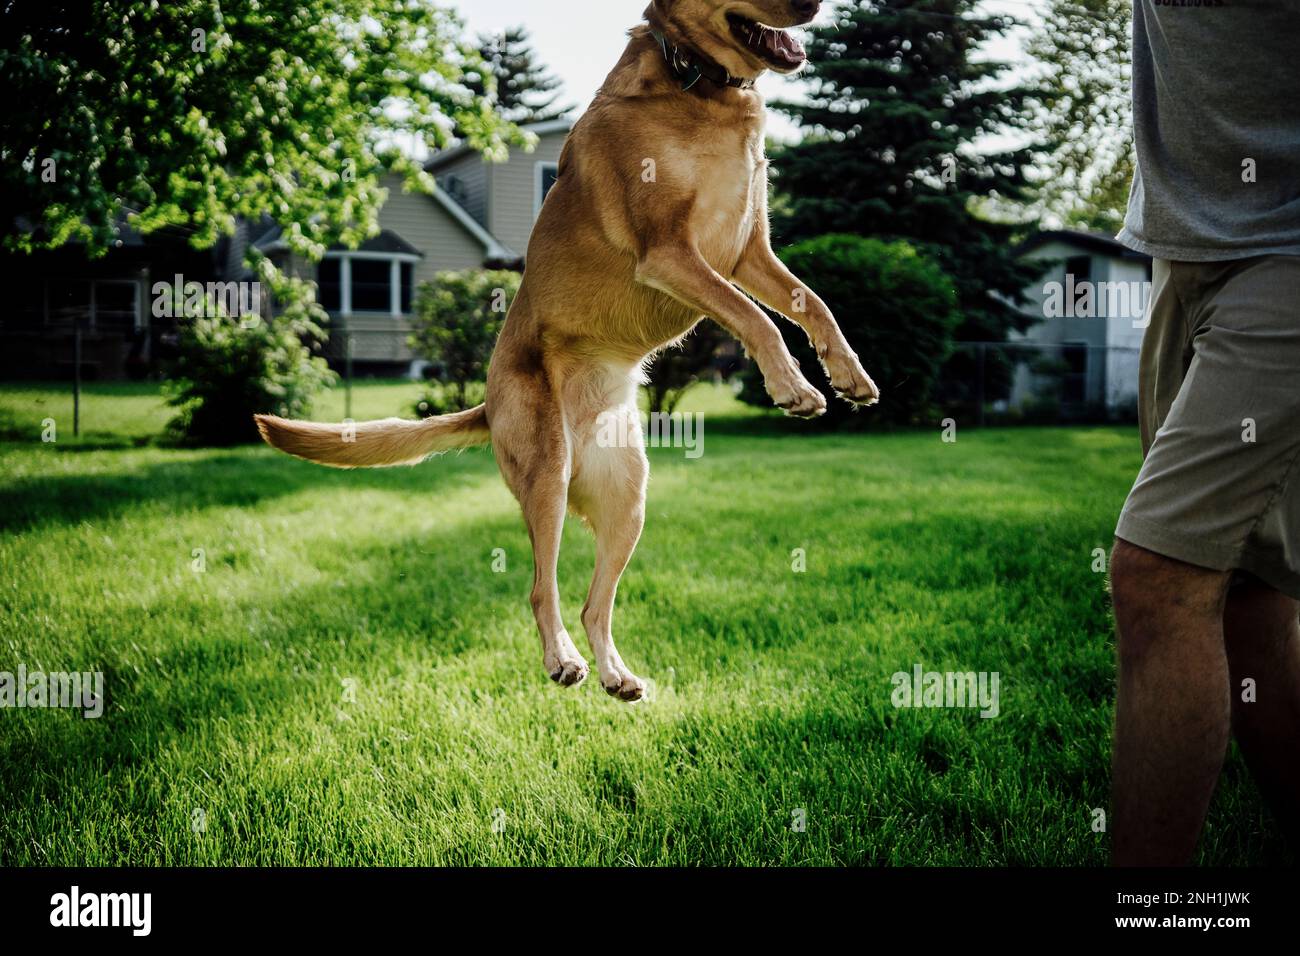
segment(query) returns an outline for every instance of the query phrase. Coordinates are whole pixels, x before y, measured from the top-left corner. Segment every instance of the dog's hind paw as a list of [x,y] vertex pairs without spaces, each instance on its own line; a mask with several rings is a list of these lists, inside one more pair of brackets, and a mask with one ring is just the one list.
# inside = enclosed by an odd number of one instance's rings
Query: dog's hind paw
[[580,685],[588,675],[588,666],[584,660],[580,658],[561,660],[548,665],[548,672],[551,679],[562,686],[568,687]]
[[602,677],[602,685],[607,693],[625,701],[632,702],[642,699],[646,690],[645,681],[624,670],[615,672],[606,677]]

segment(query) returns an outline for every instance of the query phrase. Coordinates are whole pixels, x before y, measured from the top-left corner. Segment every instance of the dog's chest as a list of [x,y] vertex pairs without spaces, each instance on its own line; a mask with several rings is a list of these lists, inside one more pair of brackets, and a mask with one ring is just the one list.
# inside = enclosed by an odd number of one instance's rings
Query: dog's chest
[[730,276],[752,234],[756,219],[762,209],[762,193],[766,184],[766,159],[748,136],[731,149],[722,148],[702,154],[697,161],[695,202],[692,212],[691,230],[706,261],[723,275]]

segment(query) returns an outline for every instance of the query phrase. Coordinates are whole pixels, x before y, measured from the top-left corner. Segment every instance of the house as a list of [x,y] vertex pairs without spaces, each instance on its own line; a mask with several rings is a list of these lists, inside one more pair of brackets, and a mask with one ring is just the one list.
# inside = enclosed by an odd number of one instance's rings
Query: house
[[1128,418],[1134,413],[1138,391],[1138,357],[1143,335],[1145,308],[1150,292],[1151,258],[1133,251],[1106,235],[1070,230],[1041,231],[1016,250],[1021,258],[1043,263],[1041,276],[1024,291],[1024,301],[1016,305],[1030,323],[1025,333],[1011,333],[1011,353],[1017,361],[1014,383],[1008,404],[1012,410],[1026,411],[1037,403],[1053,405],[1063,418],[1093,417]]
[[181,230],[165,229],[144,238],[125,225],[106,256],[91,260],[75,245],[26,255],[0,254],[0,275],[12,295],[0,317],[0,377],[8,379],[70,379],[79,356],[83,377],[104,379],[144,378],[164,347],[151,336],[149,291],[158,280],[170,282],[179,274],[206,281],[217,273],[213,253],[194,250]]
[[[407,344],[417,288],[443,271],[482,268],[522,269],[530,235],[544,199],[557,178],[560,153],[573,121],[563,119],[523,126],[538,139],[532,152],[513,147],[506,162],[489,163],[469,147],[459,146],[437,153],[424,166],[438,184],[432,195],[406,191],[400,176],[388,175],[383,182],[390,195],[379,213],[380,233],[356,249],[333,248],[315,268],[320,302],[331,315],[331,343],[326,355],[336,364],[346,361],[349,341],[353,368],[372,373],[404,373],[416,358]],[[289,256],[277,226],[238,235],[228,250],[232,269],[243,259],[242,242],[249,242],[271,256]],[[299,274],[312,266],[299,262]]]
[[241,222],[233,236],[202,253],[189,247],[182,232],[167,231],[142,238],[125,227],[115,249],[99,260],[90,260],[76,247],[30,256],[0,256],[0,271],[19,292],[16,304],[0,316],[0,375],[10,378],[70,378],[79,341],[81,369],[87,378],[111,379],[147,375],[164,355],[173,322],[153,315],[153,290],[158,282],[172,284],[176,276],[203,284],[251,281],[243,261],[250,244],[299,275],[317,280],[320,301],[331,317],[328,358],[341,365],[349,355],[356,369],[376,373],[406,372],[415,357],[406,345],[418,287],[441,271],[477,268],[522,268],[532,227],[547,193],[556,180],[560,153],[573,121],[565,119],[525,126],[538,139],[534,151],[512,148],[507,161],[493,165],[466,147],[440,151],[425,164],[439,184],[433,195],[407,192],[399,175],[383,178],[390,197],[379,212],[380,233],[356,249],[333,248],[318,265],[294,258],[275,223]]

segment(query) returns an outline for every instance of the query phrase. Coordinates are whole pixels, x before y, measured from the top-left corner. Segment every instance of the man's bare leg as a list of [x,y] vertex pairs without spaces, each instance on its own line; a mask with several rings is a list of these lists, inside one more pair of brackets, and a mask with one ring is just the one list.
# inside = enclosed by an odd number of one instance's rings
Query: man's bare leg
[[[1254,579],[1233,587],[1228,594],[1224,620],[1226,648],[1230,667],[1234,734],[1261,791],[1294,846],[1300,849],[1300,603]],[[1253,680],[1255,702],[1243,701],[1243,682]]]
[[1117,539],[1112,557],[1111,582],[1118,632],[1118,686],[1113,758],[1112,849],[1116,865],[1185,865],[1190,863],[1225,756],[1230,730],[1229,673],[1224,644],[1223,617],[1229,574],[1188,565]]

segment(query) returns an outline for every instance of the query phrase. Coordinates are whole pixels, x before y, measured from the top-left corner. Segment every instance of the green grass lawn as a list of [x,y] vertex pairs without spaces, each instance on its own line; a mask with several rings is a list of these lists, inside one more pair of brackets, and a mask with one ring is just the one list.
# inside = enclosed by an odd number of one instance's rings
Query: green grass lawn
[[[56,425],[59,444],[78,447],[119,447],[146,443],[159,437],[170,420],[176,416],[176,409],[169,406],[157,383],[91,383],[84,385],[80,403],[80,435],[73,436],[74,406],[71,383],[38,383],[0,387],[0,438],[21,441],[41,439],[42,422],[51,417]],[[361,381],[353,390],[352,417],[357,421],[393,415],[411,417],[424,385],[400,379]],[[323,393],[313,409],[313,418],[338,422],[345,417],[345,392],[341,386]]]
[[[97,387],[86,406],[87,443],[41,444],[39,422],[62,400],[50,388],[0,391],[6,434],[31,437],[0,444],[0,669],[105,671],[108,705],[102,720],[51,710],[0,711],[0,864],[1104,864],[1108,838],[1092,831],[1093,809],[1107,806],[1113,644],[1103,575],[1092,571],[1092,549],[1105,546],[1140,457],[1134,431],[1104,428],[962,431],[951,445],[934,432],[837,437],[784,421],[767,434],[721,390],[699,389],[686,405],[708,411],[704,457],[654,449],[646,532],[621,588],[614,629],[628,666],[654,681],[653,700],[631,706],[607,697],[595,680],[566,691],[547,680],[527,601],[532,564],[522,520],[486,449],[445,457],[413,469],[338,473],[262,449],[96,448],[95,439],[147,437],[168,417],[149,387]],[[1236,753],[1232,755],[1202,846],[1203,863],[1289,862]],[[1001,715],[983,720],[974,711],[894,708],[890,676],[921,663],[927,670],[998,671]],[[594,559],[591,539],[576,522],[567,527],[560,579],[570,631],[583,647],[578,616]],[[355,418],[405,413],[419,386],[388,383],[357,388]],[[341,417],[338,394],[321,404],[320,418]],[[806,549],[806,572],[791,571],[795,548]],[[493,572],[494,549],[505,552],[506,571]]]

